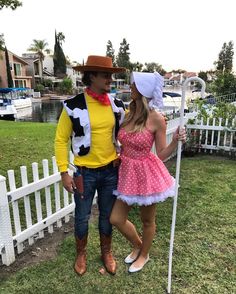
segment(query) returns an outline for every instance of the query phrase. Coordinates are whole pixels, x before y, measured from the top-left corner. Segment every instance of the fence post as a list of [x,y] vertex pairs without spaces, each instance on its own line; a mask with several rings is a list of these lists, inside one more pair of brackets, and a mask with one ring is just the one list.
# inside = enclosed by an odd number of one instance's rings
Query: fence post
[[2,263],[8,266],[9,265],[15,261],[15,256],[13,240],[11,223],[10,212],[7,193],[6,182],[6,178],[0,175],[0,252],[2,259]]

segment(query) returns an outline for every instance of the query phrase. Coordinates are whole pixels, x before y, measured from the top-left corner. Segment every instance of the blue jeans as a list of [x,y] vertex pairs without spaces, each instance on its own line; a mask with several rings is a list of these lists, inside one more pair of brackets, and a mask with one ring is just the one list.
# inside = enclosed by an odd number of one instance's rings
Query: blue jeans
[[103,170],[97,169],[92,169],[82,168],[81,172],[83,176],[84,190],[83,199],[76,193],[74,194],[75,204],[75,236],[81,239],[88,234],[88,223],[90,218],[93,200],[94,198],[95,192],[97,189],[98,197],[99,221],[98,226],[100,234],[104,234],[110,236],[112,232],[112,226],[109,220],[112,208],[116,198],[113,194],[113,190],[117,189],[118,171],[118,167],[113,167],[111,166]]

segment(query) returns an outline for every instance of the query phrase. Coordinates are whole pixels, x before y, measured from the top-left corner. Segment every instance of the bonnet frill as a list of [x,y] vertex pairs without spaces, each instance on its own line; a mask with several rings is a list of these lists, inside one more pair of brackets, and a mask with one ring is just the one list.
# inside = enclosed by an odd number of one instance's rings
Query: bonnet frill
[[132,72],[131,75],[131,84],[135,82],[137,89],[142,95],[148,99],[148,103],[150,108],[160,109],[163,108],[163,92],[164,78],[157,72],[152,73],[140,72]]

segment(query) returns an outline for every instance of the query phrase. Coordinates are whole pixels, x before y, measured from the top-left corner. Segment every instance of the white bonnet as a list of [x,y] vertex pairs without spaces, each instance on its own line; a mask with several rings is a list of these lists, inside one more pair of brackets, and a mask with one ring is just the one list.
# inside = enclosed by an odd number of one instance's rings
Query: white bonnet
[[136,85],[137,89],[144,97],[148,98],[149,102],[149,107],[152,108],[163,108],[163,97],[162,95],[164,82],[164,78],[157,72],[152,73],[140,72],[132,72],[131,75],[130,81]]

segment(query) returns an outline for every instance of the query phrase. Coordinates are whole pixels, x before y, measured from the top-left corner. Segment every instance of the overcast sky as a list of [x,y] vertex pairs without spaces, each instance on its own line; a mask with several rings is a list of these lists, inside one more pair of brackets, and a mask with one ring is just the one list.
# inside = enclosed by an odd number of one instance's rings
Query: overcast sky
[[[50,50],[54,48],[54,31],[63,32],[65,36],[65,42],[63,46],[64,53],[73,61],[81,62],[87,59],[87,55],[105,55],[107,41],[111,39],[116,55],[124,37],[130,45],[130,61],[135,62],[156,62],[162,65],[164,69],[168,71],[179,68],[191,71],[209,70],[214,68],[213,62],[217,59],[224,42],[233,41],[236,49],[236,19],[235,15],[236,7],[236,0],[200,0],[196,1],[184,0],[144,0],[82,0],[38,0],[22,0],[24,6],[18,8],[14,11],[8,8],[0,11],[0,33],[4,34],[6,45],[9,50],[20,56],[27,51],[33,39],[44,39],[48,42]],[[236,53],[234,59],[234,69],[236,72]]]

